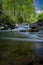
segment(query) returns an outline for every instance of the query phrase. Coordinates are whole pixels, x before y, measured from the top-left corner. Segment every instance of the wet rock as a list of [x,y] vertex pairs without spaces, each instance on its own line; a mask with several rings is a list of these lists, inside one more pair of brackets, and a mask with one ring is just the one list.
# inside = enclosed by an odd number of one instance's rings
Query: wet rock
[[37,29],[32,29],[28,30],[28,32],[39,32],[39,30]]
[[39,28],[39,25],[38,25],[34,23],[32,24],[30,24],[30,28],[33,29]]
[[42,58],[35,56],[33,60],[34,61],[34,65],[43,65],[43,58]]
[[37,25],[42,26],[43,24],[43,19],[39,19],[36,23]]
[[29,31],[35,32],[41,30],[43,30],[43,19],[39,19],[36,23],[30,24],[30,25],[31,30]]
[[19,32],[26,32],[26,30],[22,30]]
[[20,58],[15,61],[15,65],[29,65],[33,64],[32,59],[32,57],[24,56]]

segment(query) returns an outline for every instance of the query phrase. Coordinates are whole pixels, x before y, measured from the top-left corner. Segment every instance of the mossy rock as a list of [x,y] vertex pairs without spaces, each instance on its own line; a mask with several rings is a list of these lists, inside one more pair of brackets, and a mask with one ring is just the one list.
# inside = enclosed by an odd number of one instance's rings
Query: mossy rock
[[39,29],[32,29],[27,32],[39,32]]

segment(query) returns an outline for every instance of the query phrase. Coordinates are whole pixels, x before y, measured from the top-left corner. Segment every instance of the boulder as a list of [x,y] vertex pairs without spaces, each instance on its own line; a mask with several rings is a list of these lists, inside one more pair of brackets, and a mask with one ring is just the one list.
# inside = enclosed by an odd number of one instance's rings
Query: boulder
[[31,24],[30,23],[30,28],[33,29],[40,28],[38,27],[40,26],[35,23]]
[[36,23],[37,25],[42,26],[43,24],[43,19],[39,19]]
[[31,31],[36,32],[34,31],[38,30],[36,31],[43,30],[43,19],[39,19],[36,23],[30,24]]
[[37,29],[32,29],[28,30],[28,32],[39,32],[39,30]]

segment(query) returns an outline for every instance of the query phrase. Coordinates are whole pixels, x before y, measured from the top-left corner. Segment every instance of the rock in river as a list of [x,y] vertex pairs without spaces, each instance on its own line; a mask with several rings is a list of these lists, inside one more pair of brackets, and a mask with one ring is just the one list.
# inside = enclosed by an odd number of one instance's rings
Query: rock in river
[[35,32],[41,30],[43,30],[43,19],[39,19],[36,23],[30,24],[30,25],[31,30],[29,31]]

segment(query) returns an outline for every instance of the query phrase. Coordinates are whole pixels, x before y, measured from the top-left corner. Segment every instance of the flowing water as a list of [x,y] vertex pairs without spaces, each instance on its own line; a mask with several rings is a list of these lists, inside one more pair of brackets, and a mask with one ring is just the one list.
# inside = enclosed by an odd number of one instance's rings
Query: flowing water
[[[19,48],[19,50],[18,51],[21,50],[20,51],[22,50],[20,49],[24,49],[21,51],[25,52],[23,51],[24,50],[26,50],[25,53],[22,53],[22,52],[20,53],[25,55],[25,54],[29,55],[28,54],[33,54],[38,56],[39,57],[43,57],[43,31],[41,32],[37,32],[31,33],[33,32],[29,33],[31,32],[16,32],[13,30],[2,30],[4,31],[0,31],[0,54],[3,54],[0,56],[6,56],[8,53],[9,52],[17,48]],[[19,53],[17,51],[17,54]],[[27,53],[27,52],[28,52],[29,53]]]

